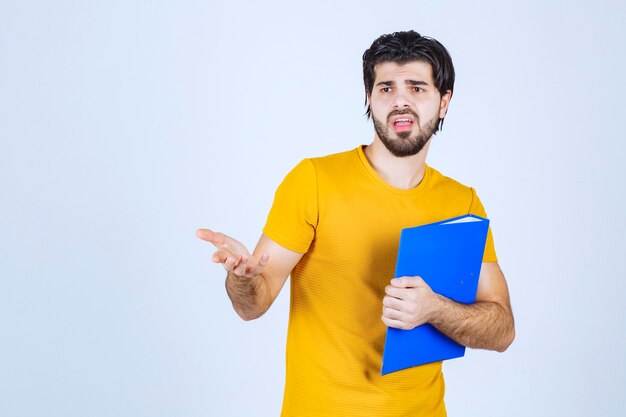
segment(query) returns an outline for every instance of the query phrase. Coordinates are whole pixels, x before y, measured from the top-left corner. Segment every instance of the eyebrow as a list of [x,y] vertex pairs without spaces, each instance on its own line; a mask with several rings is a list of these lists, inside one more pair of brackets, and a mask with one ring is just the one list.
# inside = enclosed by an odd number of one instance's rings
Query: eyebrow
[[[405,84],[410,85],[421,85],[425,86],[429,85],[427,82],[419,80],[405,80]],[[395,81],[382,81],[378,83],[377,82],[376,87],[381,86],[391,86],[395,85]]]
[[414,85],[429,85],[427,82],[419,80],[405,80],[405,84]]

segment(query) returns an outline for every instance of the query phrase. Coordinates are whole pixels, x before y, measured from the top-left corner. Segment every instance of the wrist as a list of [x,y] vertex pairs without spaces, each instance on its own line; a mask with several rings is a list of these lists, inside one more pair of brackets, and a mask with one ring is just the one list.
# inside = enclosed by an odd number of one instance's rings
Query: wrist
[[248,281],[249,281],[249,279],[243,276],[241,276],[236,274],[232,271],[228,271],[227,274],[227,280],[231,280],[236,283],[242,283]]
[[428,315],[428,322],[434,325],[438,323],[442,318],[442,312],[445,307],[446,298],[434,292],[432,292],[431,298],[429,304],[430,307]]

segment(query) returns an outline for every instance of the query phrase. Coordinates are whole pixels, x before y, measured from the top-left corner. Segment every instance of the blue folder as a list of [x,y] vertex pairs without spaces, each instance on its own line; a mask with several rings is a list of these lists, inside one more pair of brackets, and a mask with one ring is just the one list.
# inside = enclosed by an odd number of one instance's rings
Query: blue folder
[[[475,301],[477,288],[489,224],[489,220],[475,215],[466,215],[426,225],[403,229],[401,233],[395,277],[410,276],[421,276],[434,292],[461,303],[470,304]],[[450,339],[430,324],[425,324],[410,330],[388,328],[385,343],[381,374],[385,374],[407,368],[433,362],[465,356],[465,347]]]

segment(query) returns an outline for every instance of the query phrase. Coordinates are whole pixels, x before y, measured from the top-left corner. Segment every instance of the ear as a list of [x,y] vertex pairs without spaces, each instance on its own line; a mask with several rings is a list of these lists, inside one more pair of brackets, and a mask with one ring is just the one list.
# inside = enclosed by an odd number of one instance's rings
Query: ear
[[447,89],[446,93],[441,96],[439,118],[441,119],[445,118],[450,101],[452,96],[452,91]]

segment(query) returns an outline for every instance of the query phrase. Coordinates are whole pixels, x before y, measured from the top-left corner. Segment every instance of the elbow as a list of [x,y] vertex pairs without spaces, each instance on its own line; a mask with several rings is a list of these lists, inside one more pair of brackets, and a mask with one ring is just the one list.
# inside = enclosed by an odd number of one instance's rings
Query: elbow
[[258,309],[252,308],[237,308],[234,306],[236,312],[241,319],[245,321],[250,321],[255,320],[261,317],[267,310],[267,308]]
[[508,314],[507,314],[503,328],[504,334],[501,339],[501,343],[497,346],[495,350],[501,353],[505,352],[510,346],[513,342],[516,336],[515,331],[515,323],[513,315],[510,306],[506,309]]
[[515,330],[513,326],[503,341],[495,350],[501,353],[505,352],[510,346],[513,342],[515,338]]
[[240,318],[244,321],[251,321],[257,319],[263,315],[263,313],[259,314],[255,314],[247,313],[237,312]]

